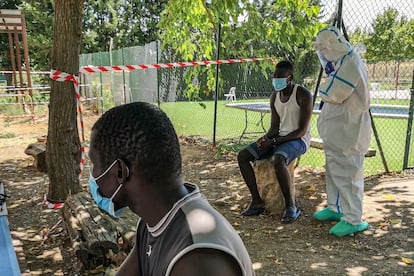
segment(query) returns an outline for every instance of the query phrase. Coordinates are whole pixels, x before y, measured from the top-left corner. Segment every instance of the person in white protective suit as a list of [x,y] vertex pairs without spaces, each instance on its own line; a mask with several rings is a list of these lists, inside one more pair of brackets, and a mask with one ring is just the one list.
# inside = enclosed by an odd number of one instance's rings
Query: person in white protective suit
[[367,229],[370,225],[362,220],[364,184],[363,167],[365,154],[368,150],[370,142],[371,124],[369,112],[370,100],[367,68],[360,57],[343,37],[337,27],[326,27],[317,34],[314,45],[321,63],[327,75],[324,81],[319,85],[319,93],[324,103],[317,122],[318,132],[323,141],[326,160],[326,180],[327,208],[314,213],[314,218],[321,221],[338,221],[338,223],[330,229],[329,233],[341,237]]

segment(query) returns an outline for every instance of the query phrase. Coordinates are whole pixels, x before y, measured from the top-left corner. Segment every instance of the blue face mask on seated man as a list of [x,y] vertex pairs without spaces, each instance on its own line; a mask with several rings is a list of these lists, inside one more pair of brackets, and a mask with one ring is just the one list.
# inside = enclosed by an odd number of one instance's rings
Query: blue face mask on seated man
[[122,184],[117,188],[113,195],[109,198],[104,197],[100,194],[98,190],[99,188],[96,182],[98,180],[101,178],[116,164],[117,160],[115,160],[101,175],[95,178],[92,174],[92,170],[90,171],[90,175],[88,183],[89,183],[90,193],[91,191],[92,196],[99,208],[103,210],[112,216],[118,218],[126,209],[126,207],[120,209],[116,211],[114,210],[114,206],[113,199],[122,187]]
[[287,87],[287,78],[273,78],[272,83],[272,84],[276,91],[280,91]]

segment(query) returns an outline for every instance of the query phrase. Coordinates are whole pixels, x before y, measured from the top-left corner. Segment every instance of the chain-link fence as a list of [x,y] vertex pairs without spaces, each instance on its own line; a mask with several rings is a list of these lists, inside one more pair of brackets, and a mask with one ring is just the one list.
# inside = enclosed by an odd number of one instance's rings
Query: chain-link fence
[[[195,79],[185,80],[191,70],[200,70],[196,67],[149,69],[118,73],[97,73],[83,76],[85,85],[90,88],[83,93],[90,96],[102,96],[104,110],[114,104],[135,101],[146,101],[160,104],[161,108],[170,116],[179,135],[192,136],[200,136],[210,141],[215,141],[223,148],[235,150],[259,137],[270,126],[270,114],[264,109],[260,109],[261,103],[268,103],[272,91],[271,79],[274,65],[271,60],[256,62],[224,64],[219,66],[219,88],[216,105],[215,98],[215,90],[210,88],[206,71],[200,71]],[[412,125],[409,120],[410,102],[412,113],[414,56],[412,40],[407,40],[407,34],[414,34],[414,1],[396,0],[392,1],[344,1],[341,14],[337,1],[325,1],[319,16],[327,25],[332,25],[342,15],[342,30],[366,61],[368,67],[371,92],[371,111],[373,119],[372,149],[371,156],[365,159],[366,175],[390,171],[395,171],[414,166],[414,152],[411,135]],[[81,65],[110,65],[155,64],[180,61],[167,50],[161,50],[157,42],[143,47],[135,47],[103,53],[81,55]],[[315,108],[320,100],[315,91],[320,71],[320,67],[316,54],[307,48],[287,57],[295,63],[295,82],[307,87],[315,96]],[[317,148],[311,148],[300,160],[300,166],[322,167],[325,161],[323,151]],[[313,138],[319,137],[316,127],[318,112],[316,107],[310,124]],[[240,104],[256,102],[256,110],[235,108],[234,103]],[[206,70],[216,71],[216,65],[209,65]],[[393,35],[392,39],[381,38],[384,34]],[[231,87],[235,87],[235,95],[229,95]],[[385,45],[392,45],[396,48],[390,49]],[[405,30],[403,26],[412,26]],[[310,42],[315,37],[309,37]]]
[[[203,137],[211,142],[215,141],[222,148],[236,150],[260,136],[270,126],[270,115],[266,110],[260,109],[260,103],[268,103],[273,89],[271,83],[275,60],[290,59],[295,65],[294,81],[308,88],[315,97],[315,108],[320,100],[315,92],[320,72],[319,61],[312,47],[300,47],[287,55],[280,54],[276,58],[272,52],[267,57],[275,58],[261,61],[224,64],[219,65],[219,87],[217,97],[214,84],[209,76],[214,75],[217,65],[178,67],[111,72],[81,74],[81,93],[85,102],[90,103],[102,112],[115,105],[136,101],[144,101],[159,104],[172,120],[179,135]],[[332,0],[321,1],[320,20],[329,26],[337,22],[339,13],[343,23],[341,29],[365,60],[368,67],[371,92],[371,109],[374,126],[371,143],[371,148],[375,150],[375,155],[365,159],[366,174],[376,174],[387,170],[395,171],[414,166],[413,128],[409,116],[413,109],[414,31],[414,2],[410,0],[378,1],[343,1],[342,10],[337,6],[340,1]],[[161,48],[159,43],[154,42],[147,45],[90,54],[80,55],[80,66],[107,66],[149,64],[161,64],[182,61],[173,51]],[[312,147],[300,160],[300,166],[322,167],[325,161],[323,151]],[[311,123],[311,132],[314,139],[319,137],[316,127],[318,111],[314,110]],[[256,101],[256,110],[236,109],[232,104],[252,103]],[[303,45],[311,45],[316,37],[306,37]],[[236,94],[229,96],[232,87]],[[230,58],[226,56],[220,59]]]

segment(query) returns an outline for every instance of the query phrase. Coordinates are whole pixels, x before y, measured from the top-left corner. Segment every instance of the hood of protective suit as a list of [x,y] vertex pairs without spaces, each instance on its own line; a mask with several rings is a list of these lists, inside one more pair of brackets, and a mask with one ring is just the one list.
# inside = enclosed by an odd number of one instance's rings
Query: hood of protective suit
[[362,78],[366,79],[367,75],[365,71],[366,66],[362,62],[360,56],[355,52],[336,27],[327,27],[318,32],[314,45],[322,66],[326,72],[326,76],[321,82],[318,90],[323,101],[332,103],[341,104],[351,95]]
[[327,61],[336,63],[339,60],[345,55],[352,51],[352,47],[345,39],[338,28],[334,27],[326,27],[318,32],[316,39],[314,43],[314,46],[320,59],[322,64]]

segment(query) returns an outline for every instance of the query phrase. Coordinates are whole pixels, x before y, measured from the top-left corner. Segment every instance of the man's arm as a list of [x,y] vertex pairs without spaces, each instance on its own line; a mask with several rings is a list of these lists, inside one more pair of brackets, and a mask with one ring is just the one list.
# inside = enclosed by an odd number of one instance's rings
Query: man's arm
[[137,250],[135,246],[134,244],[134,246],[123,263],[121,265],[119,269],[116,274],[116,275],[123,276],[140,276],[138,260]]
[[278,144],[294,139],[300,138],[304,136],[308,128],[309,123],[312,115],[313,106],[312,96],[310,92],[306,89],[300,86],[299,85],[296,95],[296,99],[300,109],[299,125],[297,129],[285,136],[277,138],[276,144]]
[[276,137],[278,135],[279,131],[279,126],[280,118],[275,109],[274,104],[276,97],[277,93],[275,91],[271,96],[270,100],[271,120],[271,124],[269,129],[267,133],[263,136],[259,138],[256,142],[259,149],[266,150],[272,147],[273,146],[273,142],[272,138]]
[[276,137],[279,133],[280,122],[280,118],[276,111],[274,103],[275,103],[275,100],[278,93],[276,92],[274,92],[271,97],[270,99],[271,119],[271,123],[270,128],[267,133],[266,136],[266,137],[270,139]]
[[191,276],[195,275],[200,276],[209,276],[213,275],[218,276],[242,276],[243,274],[241,269],[237,261],[233,257],[226,253],[222,251],[214,249],[204,248],[200,248],[191,251],[186,254],[177,261],[172,270],[170,274],[172,276]]

